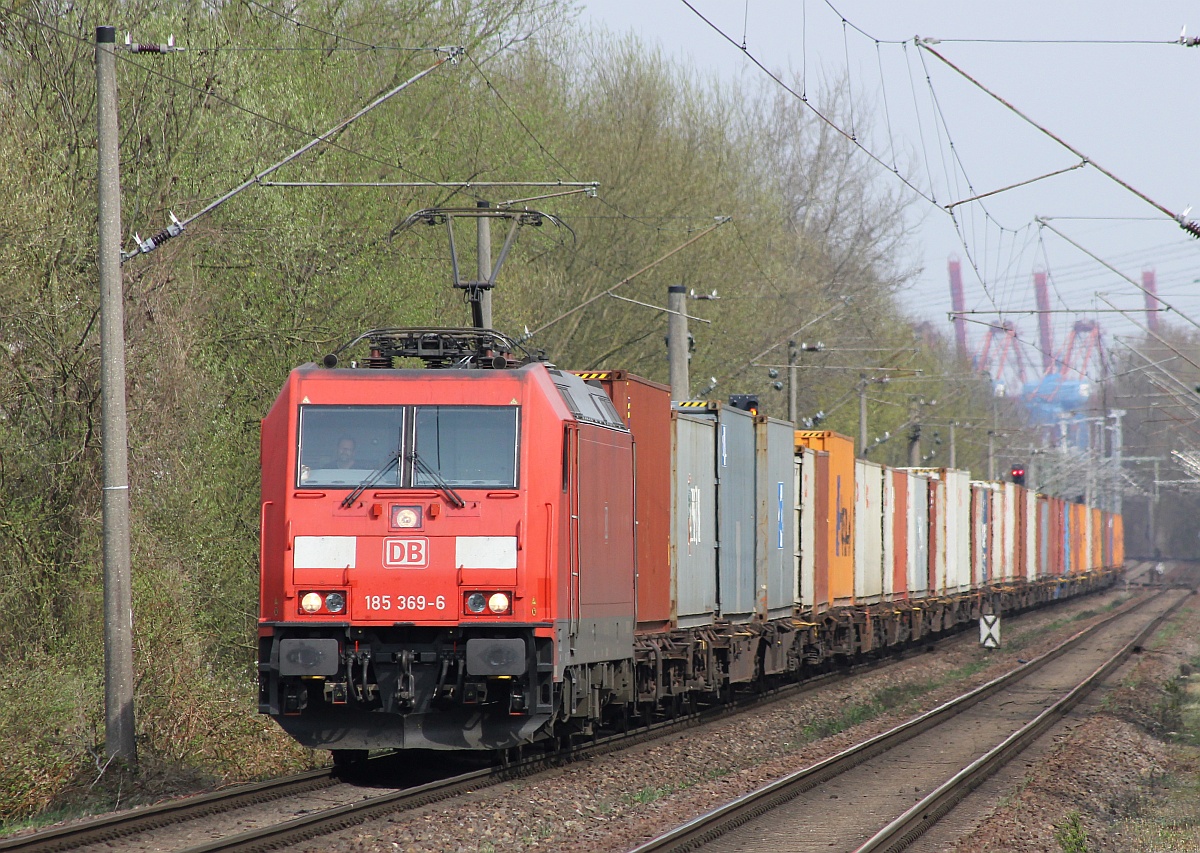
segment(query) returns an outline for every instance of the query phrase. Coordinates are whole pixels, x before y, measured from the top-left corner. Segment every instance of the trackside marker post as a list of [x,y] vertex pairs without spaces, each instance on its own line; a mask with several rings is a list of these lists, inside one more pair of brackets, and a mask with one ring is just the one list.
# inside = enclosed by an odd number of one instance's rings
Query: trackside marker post
[[997,649],[1001,646],[1000,637],[1000,619],[999,615],[985,615],[980,617],[980,643],[984,648],[991,649]]

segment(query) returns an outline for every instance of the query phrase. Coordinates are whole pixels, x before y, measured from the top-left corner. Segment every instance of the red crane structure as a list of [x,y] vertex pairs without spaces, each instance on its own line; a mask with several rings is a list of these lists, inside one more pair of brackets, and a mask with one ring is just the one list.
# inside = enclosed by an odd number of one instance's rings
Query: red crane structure
[[998,396],[1003,396],[1013,387],[1021,388],[1027,380],[1027,363],[1026,356],[1015,326],[1010,321],[999,321],[989,326],[978,351],[972,351],[968,338],[965,300],[960,261],[953,255],[948,262],[948,266],[955,331],[956,351],[962,357],[969,357],[974,371],[981,374],[986,373],[992,380],[994,393]]
[[1147,327],[1152,334],[1158,334],[1159,328],[1158,313],[1161,309],[1161,303],[1157,300],[1156,270],[1142,270],[1142,285],[1145,302]]
[[951,256],[948,262],[948,266],[955,331],[956,351],[960,358],[964,358],[969,355],[965,312],[965,301],[961,273],[961,265],[957,256]]

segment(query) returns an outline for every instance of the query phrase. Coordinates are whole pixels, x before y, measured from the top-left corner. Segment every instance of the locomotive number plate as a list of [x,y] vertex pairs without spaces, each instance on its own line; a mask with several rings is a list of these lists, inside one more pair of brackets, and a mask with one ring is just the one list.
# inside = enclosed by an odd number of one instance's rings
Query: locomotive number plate
[[444,595],[431,596],[421,595],[365,595],[365,603],[367,611],[395,611],[414,610],[418,611],[433,610],[445,610],[447,602]]
[[425,568],[428,563],[428,541],[424,538],[400,539],[389,539],[384,540],[383,566],[390,568]]

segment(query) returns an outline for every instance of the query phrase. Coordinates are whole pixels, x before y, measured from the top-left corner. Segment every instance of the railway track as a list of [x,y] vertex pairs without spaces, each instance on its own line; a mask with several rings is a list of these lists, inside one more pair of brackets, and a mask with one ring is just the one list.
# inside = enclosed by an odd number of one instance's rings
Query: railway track
[[[764,694],[743,696],[733,705],[704,709],[640,729],[596,738],[553,754],[518,757],[502,766],[479,769],[418,785],[394,786],[384,794],[373,794],[388,772],[367,770],[354,774],[325,769],[205,794],[74,823],[0,841],[0,853],[47,853],[70,850],[86,852],[89,847],[121,840],[123,850],[177,850],[183,853],[266,850],[327,834],[388,814],[414,808],[524,775],[530,775],[564,763],[623,749],[757,706],[828,686],[894,663],[900,654],[776,687]],[[239,818],[240,811],[277,802],[275,818]],[[228,830],[232,822],[263,824],[238,831]],[[323,797],[344,800],[334,805],[318,804]],[[387,765],[388,755],[367,764]],[[198,843],[188,841],[207,834],[214,836]],[[177,836],[183,843],[171,844],[170,837]],[[282,814],[302,813],[285,820]],[[339,786],[350,790],[334,791]]]
[[[732,851],[755,849],[893,851],[910,844],[976,786],[1044,733],[1133,652],[1187,598],[1187,591],[1166,590],[1140,598],[1023,666],[908,722],[700,816],[635,848],[634,853],[695,850]],[[1086,677],[1074,677],[1082,669]]]
[[[630,732],[609,735],[573,745],[564,752],[517,757],[502,766],[479,769],[414,785],[401,785],[379,771],[347,776],[327,769],[134,810],[0,841],[0,853],[79,850],[120,839],[122,849],[149,851],[171,850],[191,853],[263,850],[277,848],[348,828],[386,814],[399,812],[561,765],[567,761],[593,757],[626,748],[770,702],[789,698],[895,663],[895,655],[842,671],[835,671],[773,689],[762,695],[745,696],[735,705],[709,708]],[[267,814],[243,815],[255,805]],[[386,756],[368,763],[382,766],[389,760]]]
[[323,769],[224,790],[103,816],[34,833],[0,840],[0,853],[50,853],[118,839],[228,811],[326,788],[338,783],[333,769]]

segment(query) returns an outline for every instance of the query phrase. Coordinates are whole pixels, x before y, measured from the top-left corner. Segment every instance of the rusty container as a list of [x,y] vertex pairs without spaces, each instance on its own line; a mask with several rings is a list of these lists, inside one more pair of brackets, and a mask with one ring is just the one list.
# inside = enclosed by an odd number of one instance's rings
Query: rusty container
[[672,445],[670,388],[622,370],[576,373],[587,381],[599,383],[634,436],[635,446],[635,469],[637,601],[637,631],[642,632],[660,631],[672,627],[670,542]]
[[884,477],[887,485],[885,489],[885,543],[890,543],[890,550],[885,552],[884,597],[888,600],[903,600],[908,598],[907,576],[909,475],[905,471],[885,468]]
[[831,606],[854,604],[854,550],[855,452],[854,443],[850,438],[831,431],[800,431],[795,432],[795,447],[808,447],[828,453],[827,499],[829,504],[829,524],[828,583]]
[[944,531],[944,483],[934,475],[924,472],[928,485],[927,501],[928,505],[927,582],[927,594],[931,596],[943,595],[945,591],[944,586],[945,570]]
[[1026,570],[1024,565],[1025,551],[1026,522],[1025,511],[1025,489],[1018,485],[1013,485],[1010,496],[1013,506],[1013,542],[1012,575],[1013,579],[1023,579],[1026,575]]

